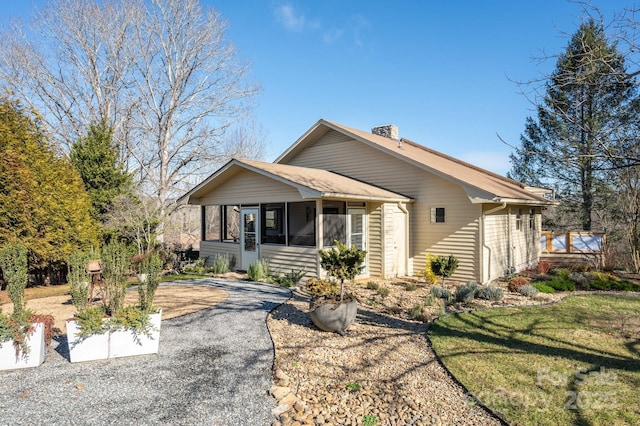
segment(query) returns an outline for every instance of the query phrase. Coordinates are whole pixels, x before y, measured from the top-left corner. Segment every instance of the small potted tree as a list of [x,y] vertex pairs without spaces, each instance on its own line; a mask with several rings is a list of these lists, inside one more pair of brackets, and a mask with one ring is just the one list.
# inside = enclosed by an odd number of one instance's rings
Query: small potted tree
[[310,315],[313,322],[320,330],[337,332],[341,335],[345,334],[344,330],[354,322],[357,314],[357,302],[353,297],[344,298],[344,280],[352,281],[364,268],[364,262],[366,255],[366,251],[357,249],[355,245],[350,247],[336,240],[336,247],[319,251],[321,267],[327,272],[330,279],[339,280],[340,286],[339,297],[335,293],[331,285],[316,287],[317,288],[325,288],[325,291],[316,291],[314,302],[310,311]]
[[146,274],[146,279],[138,285],[138,306],[124,306],[128,274],[131,267],[128,250],[122,243],[111,243],[104,247],[101,254],[102,268],[102,278],[104,282],[104,296],[101,305],[89,305],[86,301],[85,283],[88,277],[86,262],[87,258],[77,254],[69,260],[69,277],[72,299],[77,310],[75,317],[67,321],[67,336],[71,363],[75,362],[154,353],[158,353],[161,315],[161,309],[154,308],[153,301],[162,268],[162,262],[156,253],[146,255],[140,265],[140,273]]
[[[0,248],[0,268],[7,283],[7,291],[13,305],[13,314],[4,316],[0,310],[0,370],[34,367],[38,366],[44,362],[46,350],[45,343],[45,334],[46,322],[44,316],[33,315],[31,311],[25,309],[24,292],[28,281],[27,250],[23,245],[11,246],[7,245]],[[48,315],[49,328],[54,320]]]

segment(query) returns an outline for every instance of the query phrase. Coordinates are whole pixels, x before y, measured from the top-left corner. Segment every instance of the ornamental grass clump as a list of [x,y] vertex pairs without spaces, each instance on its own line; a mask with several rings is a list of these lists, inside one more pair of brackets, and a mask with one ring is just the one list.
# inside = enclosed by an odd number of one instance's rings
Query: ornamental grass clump
[[247,276],[249,280],[254,281],[263,281],[267,279],[269,275],[269,262],[265,259],[260,259],[255,262],[249,265],[247,272]]
[[228,254],[216,253],[213,259],[213,263],[209,271],[214,274],[224,274],[230,271],[230,259]]

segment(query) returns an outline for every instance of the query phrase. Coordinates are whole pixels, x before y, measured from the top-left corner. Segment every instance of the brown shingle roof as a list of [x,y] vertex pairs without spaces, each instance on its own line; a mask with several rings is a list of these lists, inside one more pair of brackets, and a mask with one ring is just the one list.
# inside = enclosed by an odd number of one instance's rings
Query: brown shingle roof
[[479,202],[486,201],[498,202],[507,201],[540,204],[554,204],[554,202],[547,199],[528,190],[526,185],[436,151],[409,140],[405,139],[396,140],[366,132],[329,121],[321,119],[302,137],[275,161],[278,162],[284,159],[290,154],[305,146],[307,142],[307,136],[321,133],[316,131],[323,126],[350,136],[388,154],[461,185],[467,192],[471,198],[477,198]]
[[312,199],[319,198],[351,199],[364,200],[375,200],[393,202],[409,202],[413,200],[409,197],[390,191],[344,176],[325,170],[309,168],[244,159],[233,159],[224,166],[182,197],[180,201],[198,198],[212,189],[212,185],[218,178],[222,179],[225,172],[235,167],[239,167],[253,171],[269,178],[274,179],[297,188],[303,197]]

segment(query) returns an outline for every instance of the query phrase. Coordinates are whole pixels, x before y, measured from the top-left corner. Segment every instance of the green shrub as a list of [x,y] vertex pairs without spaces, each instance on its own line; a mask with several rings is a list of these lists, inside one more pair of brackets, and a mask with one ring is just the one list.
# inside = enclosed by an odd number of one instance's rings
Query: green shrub
[[377,293],[383,297],[385,297],[389,295],[390,294],[390,290],[389,288],[384,286],[380,286],[377,291]]
[[102,276],[105,283],[106,305],[106,313],[111,316],[115,316],[123,306],[127,284],[128,273],[131,268],[130,255],[129,251],[125,244],[118,242],[111,242],[103,247],[101,251],[102,265]]
[[270,279],[272,282],[284,287],[293,287],[304,277],[306,273],[304,270],[300,270],[296,271],[292,269],[290,272],[280,275],[275,276],[271,276]]
[[230,271],[230,260],[228,254],[216,253],[213,259],[213,263],[210,270],[213,274],[224,274]]
[[477,293],[477,297],[482,299],[495,301],[503,299],[504,295],[503,289],[492,285],[489,285],[485,287],[481,287]]
[[377,282],[373,281],[368,281],[366,285],[366,288],[372,290],[378,290],[379,286],[379,285]]
[[451,291],[441,287],[436,286],[432,287],[430,291],[431,293],[434,297],[443,299],[447,300],[451,298]]
[[131,331],[135,334],[141,334],[150,335],[153,328],[151,321],[151,318],[148,311],[142,310],[141,308],[132,306],[126,306],[121,309],[114,318],[111,319],[110,323],[111,329],[123,329]]
[[25,305],[24,292],[28,282],[28,272],[27,249],[23,244],[11,245],[8,244],[0,247],[0,268],[7,283],[7,293],[13,305],[13,312],[12,317],[17,318],[23,316],[25,309]]
[[558,291],[575,291],[576,287],[574,282],[569,278],[563,275],[556,275],[550,280],[544,282],[549,286]]
[[148,312],[152,309],[153,301],[155,297],[155,293],[158,287],[163,268],[163,262],[159,254],[155,252],[151,252],[146,254],[139,265],[140,274],[145,276],[145,279],[138,284],[139,305],[143,312]]
[[476,282],[471,281],[467,283],[456,288],[455,295],[455,300],[458,302],[467,303],[472,301],[476,296],[480,288]]
[[555,293],[555,291],[553,287],[551,287],[544,282],[537,282],[532,284],[532,286],[540,292],[542,293],[551,294]]
[[318,278],[314,277],[307,279],[306,286],[309,293],[314,297],[335,297],[339,295],[339,288],[336,282]]
[[427,322],[430,320],[428,315],[425,312],[425,305],[421,303],[417,303],[419,304],[415,304],[412,308],[410,308],[408,312],[410,317],[415,320],[423,322]]
[[407,283],[405,287],[405,290],[408,291],[413,291],[417,290],[417,285],[414,283]]
[[90,259],[91,256],[85,253],[79,252],[74,252],[67,261],[67,279],[72,303],[77,311],[83,311],[87,306],[89,297],[90,283],[92,278],[87,269],[87,263]]
[[508,285],[507,287],[509,291],[514,292],[518,292],[519,288],[523,286],[528,285],[530,284],[530,280],[528,278],[520,276],[515,276],[508,281]]
[[425,279],[426,284],[432,284],[436,283],[438,278],[431,268],[431,264],[434,257],[435,256],[427,252],[426,257],[426,266],[424,271],[422,271],[422,275]]
[[78,336],[81,340],[92,335],[102,334],[109,330],[109,326],[107,322],[103,321],[105,317],[105,308],[102,306],[89,306],[82,311],[76,313],[75,319],[77,320],[77,324],[79,328]]
[[531,286],[530,284],[519,287],[518,292],[519,293],[525,296],[530,297],[537,295],[540,291],[532,285]]
[[193,263],[186,265],[182,268],[182,272],[187,274],[204,275],[206,274],[206,258],[200,258],[196,259]]
[[444,279],[450,277],[454,273],[458,266],[459,260],[455,256],[451,255],[447,257],[443,256],[435,256],[431,261],[431,269],[435,275],[442,277],[442,281],[444,282]]
[[612,287],[616,290],[621,291],[630,291],[639,292],[640,290],[640,285],[635,284],[626,280],[620,280],[622,281],[615,282]]
[[269,275],[269,267],[267,259],[260,259],[255,262],[249,265],[248,272],[247,270],[248,279],[252,281],[264,281]]
[[336,240],[335,242],[336,246],[325,250],[319,250],[320,260],[321,267],[331,276],[340,281],[340,299],[343,300],[344,290],[344,280],[352,281],[365,267],[364,263],[367,251],[359,250],[354,244],[350,247]]

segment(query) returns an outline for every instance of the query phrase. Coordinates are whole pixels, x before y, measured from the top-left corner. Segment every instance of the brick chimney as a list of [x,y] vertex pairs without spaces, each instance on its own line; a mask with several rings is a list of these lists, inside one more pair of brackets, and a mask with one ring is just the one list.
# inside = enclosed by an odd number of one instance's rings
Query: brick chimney
[[398,127],[394,124],[389,125],[373,127],[371,131],[374,134],[392,139],[398,140]]

